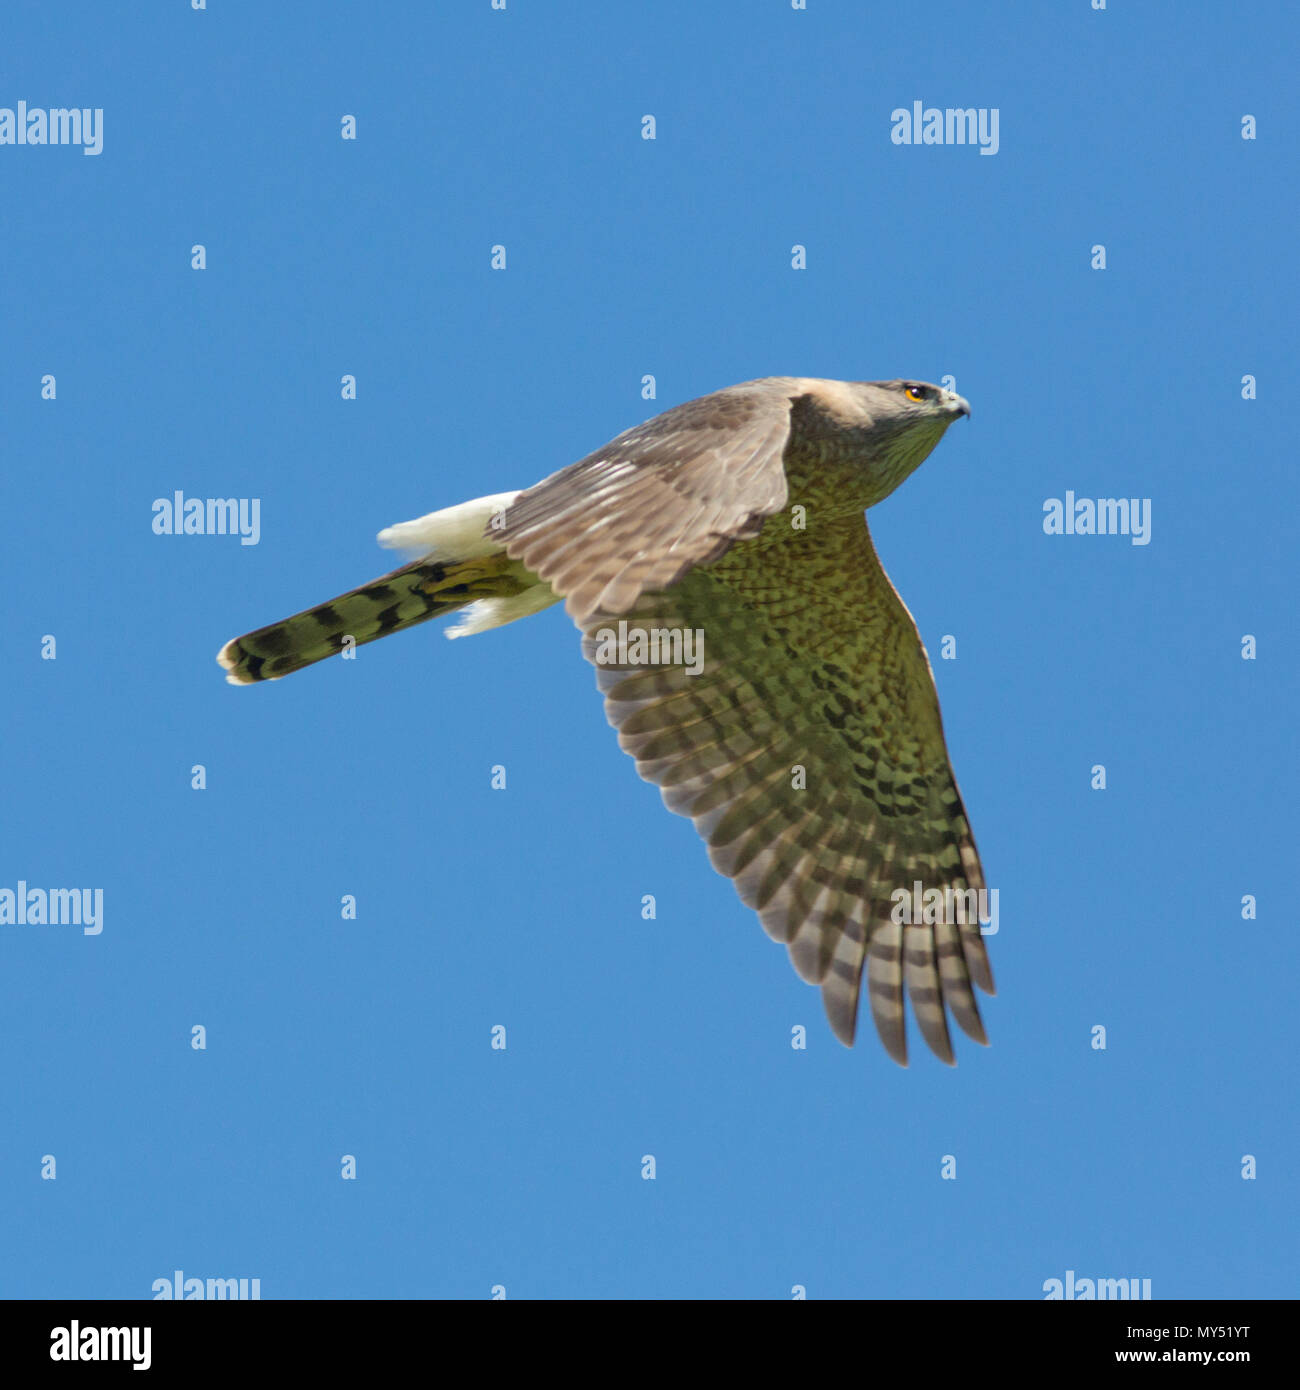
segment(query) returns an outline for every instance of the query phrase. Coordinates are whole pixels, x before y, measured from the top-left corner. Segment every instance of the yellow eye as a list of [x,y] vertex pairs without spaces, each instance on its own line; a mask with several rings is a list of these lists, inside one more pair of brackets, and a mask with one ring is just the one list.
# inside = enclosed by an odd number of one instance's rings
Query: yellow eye
[[908,399],[915,402],[919,402],[925,400],[925,393],[924,388],[914,385],[909,385],[905,387],[905,394]]

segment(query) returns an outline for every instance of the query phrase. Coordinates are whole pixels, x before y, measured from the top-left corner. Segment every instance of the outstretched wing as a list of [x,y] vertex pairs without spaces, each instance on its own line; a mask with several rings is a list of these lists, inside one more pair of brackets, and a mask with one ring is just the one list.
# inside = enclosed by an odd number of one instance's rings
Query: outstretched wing
[[717,870],[729,876],[770,935],[786,944],[800,977],[820,984],[831,1027],[843,1043],[853,1043],[864,966],[873,1020],[890,1056],[905,1065],[904,991],[927,1043],[946,1063],[954,1061],[944,1005],[969,1037],[986,1042],[972,986],[994,991],[978,921],[905,924],[894,919],[895,889],[983,889],[982,869],[947,754],[932,673],[914,623],[880,566],[864,521],[854,516],[804,532],[738,545],[707,569],[694,569],[668,593],[644,593],[624,616],[628,634],[698,630],[702,637],[703,670],[693,675],[686,664],[638,665],[646,654],[610,648],[615,625],[599,614],[584,625],[584,653],[596,666],[608,716],[643,777],[659,785],[667,807],[694,820]]
[[800,391],[790,378],[767,378],[733,387],[693,400],[623,433],[601,449],[519,494],[491,535],[505,543],[507,552],[566,598],[566,611],[580,623],[595,611],[622,613],[646,590],[669,588],[694,566],[716,560],[737,541],[758,535],[764,518],[784,507],[788,493],[782,458],[790,433],[790,402]]

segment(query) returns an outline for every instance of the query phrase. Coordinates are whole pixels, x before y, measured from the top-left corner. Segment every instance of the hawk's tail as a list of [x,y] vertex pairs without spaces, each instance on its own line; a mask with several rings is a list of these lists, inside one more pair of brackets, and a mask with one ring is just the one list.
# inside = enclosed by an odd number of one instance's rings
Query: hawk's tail
[[537,582],[522,575],[521,568],[500,551],[461,560],[420,559],[336,598],[227,642],[217,656],[231,684],[248,684],[281,677],[330,656],[350,646],[363,644],[485,599],[506,599],[524,592]]

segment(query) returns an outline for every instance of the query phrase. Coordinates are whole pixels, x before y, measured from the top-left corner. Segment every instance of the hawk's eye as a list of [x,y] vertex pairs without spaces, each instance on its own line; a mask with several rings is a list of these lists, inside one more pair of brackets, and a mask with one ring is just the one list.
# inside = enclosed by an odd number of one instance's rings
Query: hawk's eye
[[916,385],[907,385],[905,388],[905,394],[908,399],[915,402],[924,401],[926,393],[923,387]]

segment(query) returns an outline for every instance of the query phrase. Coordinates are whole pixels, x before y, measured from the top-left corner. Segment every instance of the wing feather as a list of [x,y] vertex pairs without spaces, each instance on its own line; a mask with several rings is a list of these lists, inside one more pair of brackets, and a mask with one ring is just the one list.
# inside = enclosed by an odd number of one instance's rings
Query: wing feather
[[690,401],[624,433],[599,450],[521,493],[503,515],[504,526],[493,532],[509,552],[566,599],[566,609],[580,624],[597,611],[612,615],[628,611],[643,592],[671,587],[695,566],[715,561],[737,541],[757,535],[763,520],[786,505],[787,487],[782,457],[790,435],[790,403],[800,392],[792,378],[768,378],[739,385]]
[[880,566],[863,520],[853,516],[774,543],[737,542],[715,563],[694,568],[669,591],[641,591],[623,611],[630,629],[689,628],[703,633],[703,672],[693,676],[685,665],[636,666],[610,656],[599,638],[611,615],[597,611],[584,625],[584,653],[595,664],[608,715],[642,776],[658,784],[668,809],[693,819],[716,869],[729,876],[771,937],[785,943],[799,977],[819,985],[832,1030],[845,1044],[853,1042],[863,978],[875,1028],[892,1058],[907,1063],[906,1002],[927,1045],[943,1062],[954,1062],[948,1013],[970,1038],[987,1041],[972,986],[991,993],[993,983],[978,923],[894,921],[897,889],[983,889],[983,872],[950,766],[929,663],[910,616]]

